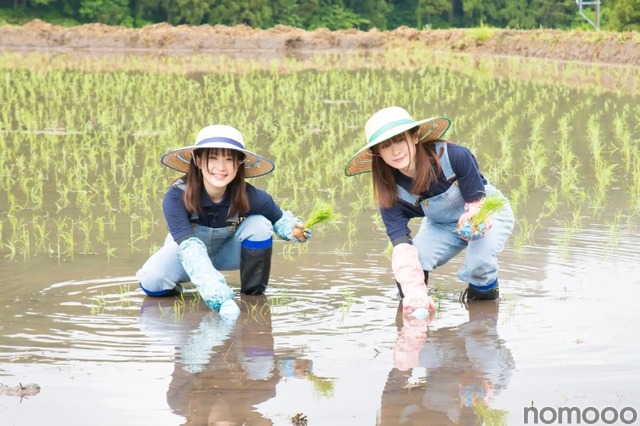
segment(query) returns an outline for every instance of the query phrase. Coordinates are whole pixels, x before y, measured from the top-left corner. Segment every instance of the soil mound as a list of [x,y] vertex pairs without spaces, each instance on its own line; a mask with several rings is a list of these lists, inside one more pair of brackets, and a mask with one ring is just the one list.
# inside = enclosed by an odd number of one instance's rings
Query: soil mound
[[485,29],[419,30],[403,27],[390,31],[371,30],[367,31],[350,30],[332,31],[324,29],[308,31],[281,25],[267,30],[255,29],[243,25],[228,27],[220,25],[184,26],[174,26],[164,23],[152,25],[139,29],[93,24],[70,27],[55,26],[39,20],[35,20],[23,26],[0,26],[0,50],[46,50],[101,51],[106,50],[129,51],[161,51],[167,54],[182,54],[192,52],[253,52],[257,55],[285,55],[323,51],[343,51],[372,50],[403,46],[482,55],[497,55],[530,57],[609,64],[619,64],[640,66],[640,34],[632,32],[623,33],[547,30],[501,30]]

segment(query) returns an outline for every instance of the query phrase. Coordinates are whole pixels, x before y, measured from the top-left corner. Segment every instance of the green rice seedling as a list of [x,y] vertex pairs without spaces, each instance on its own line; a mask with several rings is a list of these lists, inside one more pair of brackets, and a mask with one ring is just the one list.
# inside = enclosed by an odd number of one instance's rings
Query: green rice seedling
[[103,242],[105,241],[105,218],[101,216],[101,217],[96,218],[95,221],[97,227],[98,233],[97,237],[98,241]]
[[244,300],[239,301],[246,306],[247,310],[247,315],[249,319],[255,320],[258,318],[259,314],[258,307],[257,309],[257,304],[253,303],[249,303]]
[[307,375],[307,380],[311,381],[313,385],[314,392],[315,394],[325,398],[331,398],[334,394],[334,384],[332,380],[328,379],[323,379],[313,374]]
[[343,301],[341,303],[341,307],[340,309],[342,313],[342,318],[343,320],[348,313],[349,313],[350,309],[354,302],[354,298],[353,293],[351,290],[347,289],[340,292],[343,297]]
[[174,304],[174,315],[175,319],[179,319],[182,318],[185,312],[186,302],[184,297],[184,293],[180,293],[180,295],[175,299]]
[[127,284],[123,284],[119,285],[119,291],[120,307],[122,308],[131,306],[131,300],[128,296],[128,295],[131,291],[131,283],[125,283]]
[[[303,247],[301,245],[285,244],[282,248],[281,252],[287,260],[293,260],[295,255],[302,253],[303,253]],[[306,249],[305,245],[304,249]]]
[[[34,217],[32,227],[33,225],[34,236],[36,241],[35,254],[38,254],[39,252],[46,253],[46,250],[48,239],[50,232],[46,230],[46,223],[45,218],[40,216]],[[0,228],[0,236],[1,234],[1,226]]]
[[593,194],[591,198],[591,203],[590,208],[594,213],[594,217],[599,217],[602,213],[606,204],[605,202],[608,194],[608,191],[614,179],[614,171],[617,164],[607,164],[602,158],[595,163],[596,186],[593,189]]
[[117,247],[110,247],[110,245],[107,241],[107,246],[105,251],[107,256],[108,261],[111,261],[109,260],[116,257],[116,255]]
[[82,244],[82,254],[90,254],[92,251],[91,236],[91,232],[93,225],[93,223],[87,220],[82,220],[79,227],[81,233],[84,237]]
[[629,185],[628,190],[631,206],[635,214],[640,213],[640,155],[634,154],[633,168],[632,171]]
[[90,311],[91,315],[95,315],[104,313],[106,306],[106,301],[103,293],[102,292],[100,297],[96,298],[95,303],[96,304],[91,306]]
[[74,260],[75,252],[75,243],[74,238],[73,229],[67,231],[63,231],[59,232],[58,237],[58,243],[61,248],[60,241],[64,242],[64,249],[60,251],[63,256],[71,260]]
[[507,421],[508,411],[490,408],[482,398],[474,396],[472,404],[478,423],[487,426],[505,426],[509,423]]
[[560,182],[560,189],[563,196],[568,199],[572,199],[575,189],[578,185],[578,171],[579,163],[573,147],[569,141],[568,136],[566,138],[563,134],[558,143],[558,151],[560,154],[560,171],[558,175]]
[[194,296],[189,299],[189,311],[192,312],[196,312],[198,309],[199,304],[201,299],[200,296],[199,292],[196,291],[193,295]]
[[345,254],[346,256],[350,251],[350,247],[348,242],[345,242],[341,247],[337,247],[331,252],[344,258]]
[[593,158],[595,162],[602,159],[603,144],[602,144],[600,124],[601,117],[592,116],[589,119],[587,126],[587,135],[589,142],[589,146],[591,149]]
[[281,307],[286,305],[292,302],[294,300],[293,299],[289,294],[287,290],[284,290],[284,291],[269,298],[271,306],[276,307]]
[[501,301],[504,300],[507,306],[506,311],[506,315],[502,321],[503,324],[507,324],[517,317],[515,315],[516,308],[526,308],[530,306],[521,302],[521,299],[516,299],[516,297],[512,295],[505,295],[504,298],[501,297]]
[[304,230],[309,229],[320,223],[333,221],[338,218],[338,214],[335,211],[335,207],[332,205],[323,201],[320,201],[315,204],[304,223],[302,228],[294,228],[292,235],[303,241],[307,239],[304,234]]
[[533,243],[533,236],[536,229],[538,225],[531,225],[526,218],[521,218],[518,222],[519,227],[519,231],[513,235],[513,240],[514,248],[516,252],[523,252],[525,244],[529,243],[529,244]]
[[437,308],[436,311],[439,315],[440,314],[444,311],[443,310],[442,302],[444,298],[444,294],[442,290],[439,286],[435,285],[434,286],[429,288],[429,295],[432,297]]
[[622,155],[624,162],[625,172],[629,172],[632,165],[632,155],[633,151],[631,133],[627,124],[627,110],[623,110],[622,114],[616,114],[613,121],[615,138],[619,142]]
[[9,261],[14,261],[17,253],[17,249],[15,243],[11,240],[3,244],[3,248],[9,249],[9,253],[4,256],[5,258],[11,260]]
[[609,223],[609,234],[610,238],[606,246],[605,253],[612,254],[613,250],[618,246],[621,225],[622,219],[622,212],[618,209],[614,217],[614,220]]
[[552,217],[557,210],[559,201],[558,200],[558,192],[557,188],[553,188],[550,192],[549,198],[544,202],[544,210],[539,216],[539,220],[548,217]]
[[500,161],[492,161],[489,165],[488,177],[492,183],[496,184],[500,183],[503,179],[511,174],[514,165],[513,152],[513,135],[516,125],[516,118],[513,116],[509,117],[507,122],[499,133],[498,140],[500,143]]
[[25,263],[30,256],[30,235],[26,226],[22,226],[17,242],[21,244],[22,248],[21,252],[23,256],[23,261],[24,259]]
[[347,239],[350,247],[351,246],[352,246],[358,231],[358,227],[355,218],[349,220],[349,222],[347,226],[348,228],[347,235]]
[[565,226],[562,233],[559,235],[559,239],[556,243],[556,248],[557,246],[559,256],[564,259],[566,258],[569,250],[570,242],[576,232],[566,221]]
[[544,183],[548,162],[548,158],[541,140],[534,139],[532,143],[527,147],[526,152],[527,160],[529,167],[524,170],[528,170],[528,174],[533,177],[534,185],[537,188],[541,187]]
[[479,209],[463,226],[458,229],[458,232],[470,238],[478,233],[482,234],[483,232],[484,225],[489,217],[501,210],[506,205],[506,201],[501,195],[490,195],[485,197],[481,207]]
[[519,176],[520,183],[519,192],[523,200],[525,203],[527,199],[529,194],[529,178],[528,180],[529,175],[528,173],[523,171]]
[[389,240],[388,242],[383,252],[383,253],[387,258],[391,260],[393,251],[393,245]]

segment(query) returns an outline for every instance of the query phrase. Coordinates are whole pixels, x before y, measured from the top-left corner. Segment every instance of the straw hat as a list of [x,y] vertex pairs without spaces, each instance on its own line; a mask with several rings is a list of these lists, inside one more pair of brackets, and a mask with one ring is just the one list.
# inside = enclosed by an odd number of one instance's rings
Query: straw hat
[[367,144],[354,155],[348,162],[345,168],[345,175],[350,176],[371,171],[372,157],[372,153],[370,149],[374,146],[392,137],[419,126],[420,128],[418,134],[419,142],[424,142],[433,141],[441,139],[450,127],[450,119],[443,117],[431,118],[415,121],[404,108],[392,106],[380,110],[370,117],[365,126],[365,132]]
[[236,128],[225,125],[211,125],[202,129],[198,134],[194,145],[170,151],[161,158],[161,163],[170,168],[184,173],[188,172],[189,164],[193,156],[193,151],[197,149],[206,148],[216,148],[236,150],[244,153],[245,157],[244,163],[245,171],[245,177],[255,177],[265,175],[274,170],[275,166],[270,160],[246,150],[242,134]]

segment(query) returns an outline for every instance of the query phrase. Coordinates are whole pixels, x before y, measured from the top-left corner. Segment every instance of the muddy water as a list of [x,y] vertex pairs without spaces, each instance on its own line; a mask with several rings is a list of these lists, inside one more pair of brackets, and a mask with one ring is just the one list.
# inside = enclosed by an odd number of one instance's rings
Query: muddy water
[[[526,207],[518,209],[518,220],[538,226],[530,239],[520,244],[515,236],[501,255],[501,301],[463,305],[457,298],[464,285],[455,277],[463,259],[455,259],[431,275],[430,287],[438,289],[438,312],[428,323],[406,324],[397,316],[398,300],[386,250],[386,236],[371,219],[376,210],[367,206],[354,217],[360,231],[350,239],[347,219],[331,227],[319,228],[303,251],[288,252],[284,242],[277,241],[267,296],[238,298],[243,312],[235,323],[226,323],[188,293],[184,300],[147,298],[138,288],[133,275],[148,255],[144,250],[121,251],[109,261],[100,255],[77,255],[72,261],[39,255],[26,260],[1,258],[0,384],[13,387],[37,382],[41,392],[23,397],[0,394],[0,425],[229,425],[288,425],[293,424],[324,425],[473,424],[482,419],[488,424],[535,424],[535,409],[539,414],[538,423],[558,424],[555,408],[576,407],[591,421],[602,413],[609,424],[614,415],[623,415],[622,425],[640,410],[640,345],[635,337],[640,278],[638,223],[629,206],[624,173],[611,190],[601,215],[583,209],[577,222],[575,206],[559,202],[553,217],[537,220],[540,206],[550,197],[545,187],[532,189]],[[339,199],[339,210],[348,217],[356,196],[349,193]],[[581,189],[589,191],[597,185],[594,176],[581,176]],[[499,186],[508,194],[520,187],[516,178]],[[589,153],[577,143],[576,154],[587,165]],[[158,243],[164,236],[163,226],[155,226],[153,236]],[[128,240],[130,228],[124,227],[114,239]],[[229,282],[238,289],[238,273],[226,273]],[[602,132],[610,136],[612,121],[602,120]],[[637,119],[629,125],[636,140],[638,136]],[[615,221],[617,209],[621,209],[625,220]],[[357,181],[364,186],[368,176],[359,176]],[[527,143],[513,148],[522,153]]]
[[[291,424],[290,418],[301,412],[311,424],[474,424],[473,398],[481,398],[488,408],[502,411],[509,424],[522,424],[524,407],[639,407],[640,393],[634,377],[640,377],[637,342],[633,339],[637,308],[640,243],[636,235],[621,235],[620,249],[614,256],[603,253],[608,233],[593,231],[559,256],[552,231],[522,257],[509,248],[502,254],[501,303],[477,303],[465,307],[455,299],[462,286],[455,278],[456,260],[434,275],[432,282],[443,290],[439,311],[428,326],[403,324],[396,316],[398,303],[386,256],[373,254],[369,248],[381,244],[380,238],[358,238],[358,246],[350,253],[335,254],[328,237],[318,235],[304,255],[291,260],[276,254],[270,289],[265,298],[242,297],[242,314],[236,323],[227,323],[188,296],[182,308],[172,299],[144,298],[126,268],[107,268],[99,262],[63,266],[41,265],[6,282],[3,297],[1,384],[39,383],[41,393],[24,398],[1,396],[3,424],[18,425],[61,424],[196,424]],[[105,300],[102,310],[91,312],[98,298]],[[237,282],[237,277],[229,273],[229,282]]]

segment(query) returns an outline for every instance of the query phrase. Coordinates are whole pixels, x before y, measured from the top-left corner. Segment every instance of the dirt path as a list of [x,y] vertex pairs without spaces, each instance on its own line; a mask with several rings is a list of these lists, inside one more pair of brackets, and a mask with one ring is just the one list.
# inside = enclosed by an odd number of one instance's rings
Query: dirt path
[[480,55],[501,55],[531,57],[599,63],[640,66],[640,33],[581,32],[577,31],[541,30],[524,31],[514,30],[441,30],[419,31],[405,27],[386,32],[374,30],[366,32],[354,30],[337,31],[317,30],[309,32],[291,27],[280,26],[267,30],[254,29],[244,26],[229,27],[204,25],[195,27],[183,26],[173,27],[167,24],[158,24],[138,29],[92,24],[68,28],[55,26],[36,20],[23,26],[0,26],[0,50],[67,50],[92,52],[109,50],[154,51],[160,50],[168,54],[174,54],[234,51],[254,53],[258,56],[282,56],[327,51],[377,50],[401,45],[443,51],[462,52]]

